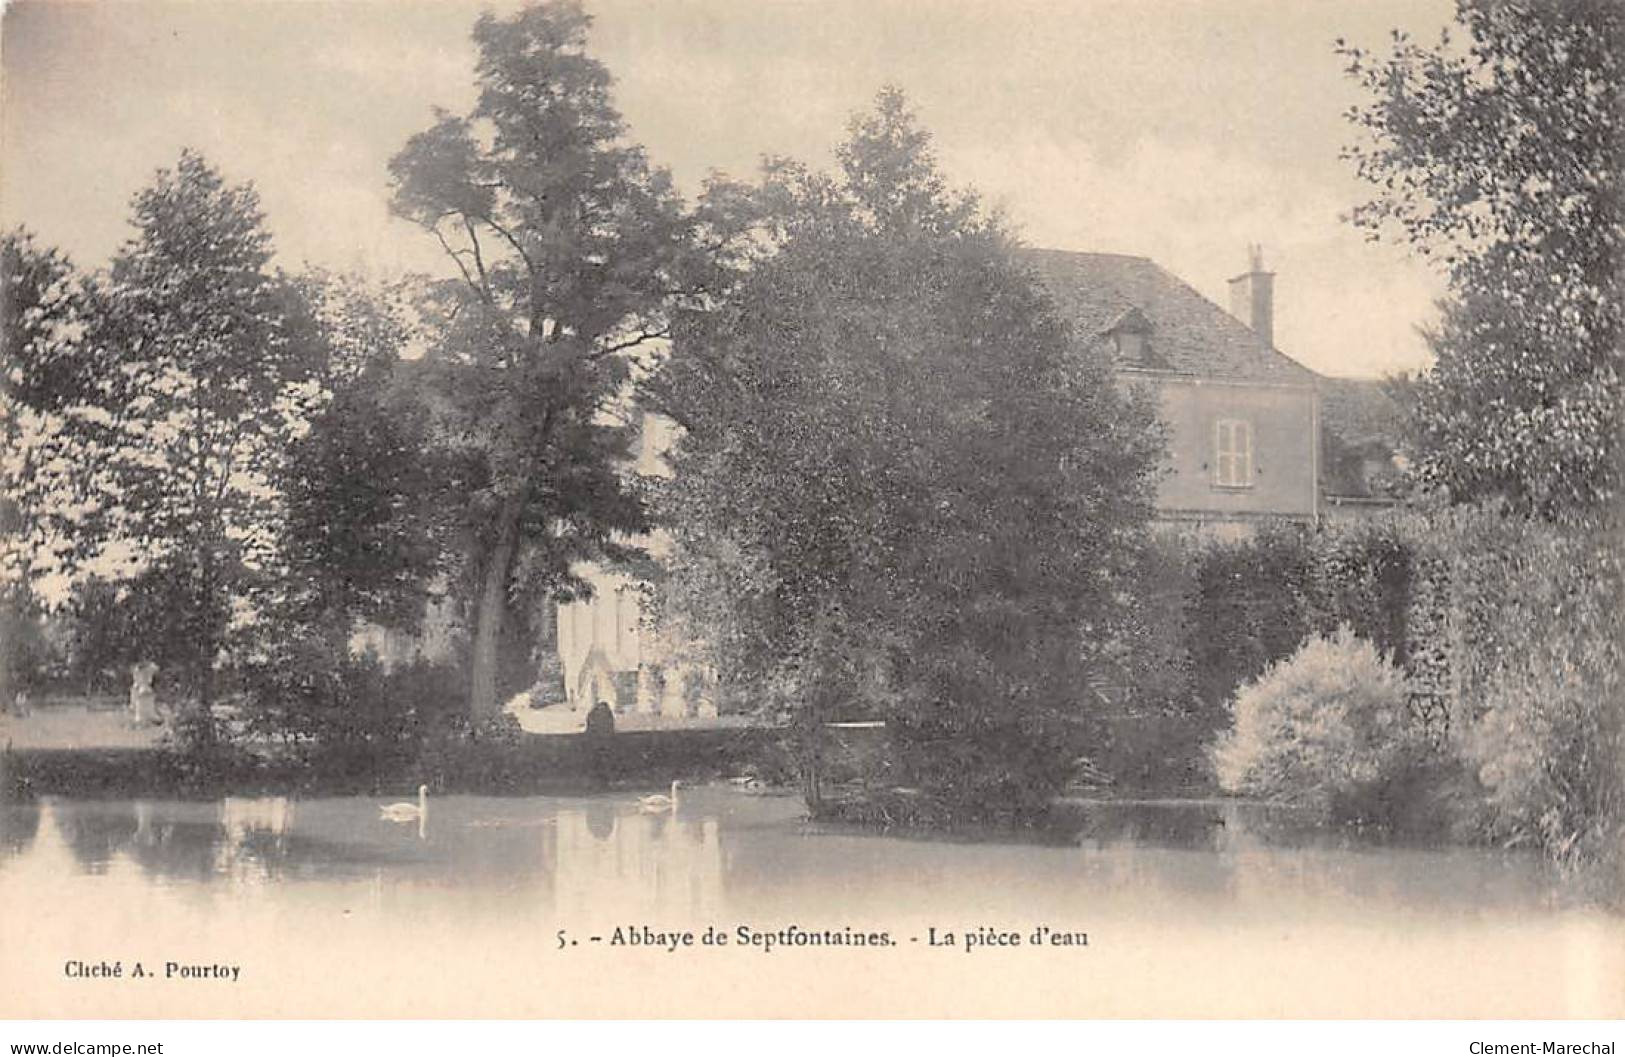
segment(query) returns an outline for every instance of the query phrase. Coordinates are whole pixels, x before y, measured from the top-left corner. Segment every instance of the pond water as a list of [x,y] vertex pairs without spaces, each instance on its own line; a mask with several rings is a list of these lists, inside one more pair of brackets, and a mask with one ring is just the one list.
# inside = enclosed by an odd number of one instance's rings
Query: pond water
[[[0,808],[0,993],[32,1016],[395,1016],[930,1015],[1552,1017],[1618,1015],[1625,1010],[1625,921],[1567,902],[1556,878],[1533,856],[1480,849],[1400,847],[1307,829],[1288,814],[1234,801],[1077,804],[1077,832],[1047,843],[898,836],[805,822],[799,799],[720,786],[682,790],[676,809],[650,810],[632,793],[594,797],[432,798],[423,821],[386,821],[375,798],[104,802],[61,799]],[[703,942],[708,927],[729,938],[726,946]],[[89,975],[104,965],[120,965],[119,977]]]

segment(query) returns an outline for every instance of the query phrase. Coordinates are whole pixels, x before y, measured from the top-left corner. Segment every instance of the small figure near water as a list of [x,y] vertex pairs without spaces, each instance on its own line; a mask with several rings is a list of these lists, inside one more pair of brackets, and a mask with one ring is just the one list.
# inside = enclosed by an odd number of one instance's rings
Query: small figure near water
[[591,738],[607,738],[615,733],[615,721],[613,711],[605,701],[600,701],[595,704],[586,717],[585,726],[585,733]]
[[149,660],[144,660],[132,666],[132,683],[130,693],[131,724],[138,727],[159,721],[156,712],[156,695],[153,684],[156,675],[159,669],[157,665]]
[[590,765],[593,779],[600,786],[606,785],[609,779],[612,749],[611,743],[615,730],[614,714],[607,702],[600,700],[589,710],[585,723],[586,748],[590,754]]

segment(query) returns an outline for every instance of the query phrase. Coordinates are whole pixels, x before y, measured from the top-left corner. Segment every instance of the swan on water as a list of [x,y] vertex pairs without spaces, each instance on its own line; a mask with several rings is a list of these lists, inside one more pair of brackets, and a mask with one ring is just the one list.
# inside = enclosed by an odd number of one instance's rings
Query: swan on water
[[679,780],[673,780],[670,789],[670,795],[660,794],[653,794],[641,797],[638,802],[640,808],[645,811],[658,812],[670,810],[675,811],[678,799]]
[[386,820],[399,822],[420,821],[426,817],[428,788],[426,784],[418,786],[418,803],[399,802],[380,807],[380,817]]

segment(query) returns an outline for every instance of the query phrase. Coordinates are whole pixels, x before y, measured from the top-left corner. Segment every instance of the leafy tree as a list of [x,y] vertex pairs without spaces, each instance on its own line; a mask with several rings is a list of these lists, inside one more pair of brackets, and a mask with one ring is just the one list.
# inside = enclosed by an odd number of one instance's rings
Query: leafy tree
[[1371,97],[1348,116],[1367,136],[1344,152],[1378,193],[1351,216],[1373,236],[1391,231],[1442,262],[1451,282],[1441,324],[1427,336],[1437,361],[1408,391],[1417,474],[1425,484],[1443,486],[1457,502],[1502,495],[1521,509],[1549,516],[1584,515],[1618,499],[1625,420],[1621,381],[1625,230],[1620,183],[1625,74],[1625,8],[1613,0],[1458,0],[1456,21],[1465,33],[1464,47],[1446,34],[1430,49],[1397,32],[1386,58],[1338,42],[1352,75]]
[[391,163],[397,212],[433,233],[458,271],[458,280],[435,285],[425,309],[442,327],[427,359],[442,429],[468,468],[463,498],[474,620],[471,707],[476,719],[494,715],[498,700],[499,649],[512,596],[527,584],[562,593],[586,589],[570,568],[583,557],[627,557],[623,539],[648,525],[643,503],[619,471],[629,452],[630,431],[612,417],[636,356],[666,334],[665,310],[685,285],[691,226],[665,172],[651,168],[641,149],[628,143],[610,96],[610,74],[584,50],[590,20],[575,2],[531,6],[506,19],[485,14],[476,23],[478,101],[465,117],[440,112],[435,125],[413,137]]
[[[40,624],[43,608],[31,581],[40,570],[27,540],[36,535],[43,498],[32,486],[34,476],[58,456],[63,397],[75,389],[82,366],[75,355],[85,326],[88,297],[83,278],[67,258],[54,249],[40,246],[29,231],[19,229],[0,235],[0,370],[5,398],[0,403],[0,605],[0,632],[4,638],[4,659],[0,671],[0,694],[8,701],[18,685],[39,679],[45,651]],[[41,555],[47,571],[55,568],[50,555]]]
[[279,529],[274,481],[281,454],[303,420],[312,335],[293,289],[266,269],[272,251],[252,187],[230,185],[198,155],[185,151],[174,169],[163,170],[133,200],[135,235],[115,257],[107,279],[95,285],[87,324],[78,339],[23,370],[26,399],[52,416],[25,487],[26,506],[34,513],[24,550],[45,557],[44,569],[72,581],[98,574],[125,581],[166,617],[167,634],[155,635],[152,648],[180,651],[180,683],[197,696],[199,732],[208,737],[215,664],[233,620],[274,560]]
[[291,441],[276,484],[285,510],[278,565],[267,587],[263,618],[238,673],[247,701],[247,729],[285,739],[288,745],[319,753],[340,752],[325,763],[348,770],[370,767],[428,732],[430,723],[461,704],[462,695],[447,690],[455,668],[418,660],[400,666],[354,650],[353,637],[361,621],[405,634],[417,631],[445,562],[451,518],[446,512],[444,459],[413,377],[416,365],[401,356],[416,339],[400,289],[373,289],[354,279],[314,272],[298,284],[319,339],[314,375],[324,401],[307,416],[308,431]]
[[25,426],[18,416],[23,412],[43,413],[60,409],[68,398],[82,390],[86,363],[76,355],[86,322],[88,293],[83,278],[66,257],[54,248],[39,246],[31,232],[20,228],[0,235],[0,348],[4,349],[6,408],[5,424],[11,439]]
[[20,229],[0,235],[0,346],[3,350],[4,400],[0,405],[0,435],[4,438],[3,488],[0,492],[0,528],[5,534],[3,578],[8,590],[19,596],[29,594],[33,577],[56,570],[54,552],[29,546],[43,534],[42,515],[49,507],[44,481],[59,478],[68,431],[62,414],[93,381],[96,366],[85,353],[83,337],[92,309],[92,292],[68,259],[53,248],[41,247],[27,230]]
[[1461,757],[1477,778],[1486,805],[1490,835],[1501,842],[1539,846],[1559,862],[1596,865],[1613,901],[1625,898],[1625,569],[1618,538],[1515,517],[1488,506],[1455,508],[1428,527],[1449,555],[1456,652],[1452,725]]
[[301,626],[324,629],[343,644],[359,619],[409,631],[417,627],[446,542],[445,517],[436,501],[442,486],[438,453],[431,435],[428,410],[403,378],[413,367],[400,356],[414,336],[396,292],[370,290],[354,280],[315,273],[301,285],[318,330],[322,354],[314,376],[328,402],[309,417],[308,432],[291,443],[277,484],[287,511],[282,548],[284,568],[279,599],[283,618]]
[[949,190],[901,93],[888,89],[873,112],[855,118],[834,177],[774,162],[754,195],[718,187],[710,197],[720,216],[754,216],[754,259],[714,310],[684,316],[671,355],[648,385],[648,398],[683,427],[664,501],[678,550],[664,598],[672,615],[703,633],[725,679],[797,728],[809,800],[818,801],[823,724],[846,716],[885,717],[895,781],[928,790],[958,815],[1002,815],[1041,809],[1095,729],[1088,689],[1109,626],[1121,615],[1125,576],[1149,511],[1148,481],[1157,452],[1148,411],[1118,394],[1105,363],[1080,355],[1033,276],[1015,261],[1009,235],[968,196]]
[[[129,513],[132,496],[158,506],[175,501],[152,476],[129,468],[166,466],[174,451],[147,444],[162,411],[147,388],[158,369],[131,353],[158,332],[175,341],[174,315],[160,316],[123,269],[118,280],[87,281],[58,253],[38,248],[26,231],[5,236],[7,376],[7,639],[20,645],[40,614],[30,580],[40,577],[68,629],[66,671],[91,686],[141,658],[157,661],[168,679],[196,667],[197,583],[174,555],[185,542],[171,539],[139,555],[130,533],[162,524]],[[430,493],[436,462],[426,439],[425,412],[396,378],[410,333],[400,304],[351,280],[317,273],[289,287],[278,277],[261,305],[271,317],[263,336],[288,350],[288,377],[302,380],[298,391],[282,386],[270,412],[238,407],[237,414],[264,414],[277,432],[257,439],[265,447],[251,497],[260,508],[253,526],[261,535],[255,569],[240,568],[227,593],[256,607],[254,653],[275,652],[288,636],[317,636],[339,664],[356,619],[411,628],[419,615],[441,542]],[[172,260],[141,272],[155,289],[177,284],[170,272],[194,265]],[[187,156],[181,174],[205,198],[213,176]],[[253,267],[251,223],[238,228],[237,260]],[[232,197],[220,188],[219,208],[233,209]],[[264,294],[265,285],[249,280],[243,287]],[[217,303],[219,316],[228,316],[233,306]],[[185,352],[163,364],[172,372]],[[255,308],[253,292],[239,307]]]

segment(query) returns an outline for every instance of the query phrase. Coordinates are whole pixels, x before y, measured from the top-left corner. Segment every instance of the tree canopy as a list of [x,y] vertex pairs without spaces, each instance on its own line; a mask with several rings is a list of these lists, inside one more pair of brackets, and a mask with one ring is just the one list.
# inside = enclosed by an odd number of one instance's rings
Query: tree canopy
[[61,412],[77,403],[77,395],[90,387],[95,372],[80,351],[89,316],[88,294],[82,277],[66,257],[53,248],[41,246],[27,229],[19,229],[0,235],[0,343],[5,399],[0,405],[4,440],[3,489],[0,493],[0,527],[5,533],[6,546],[3,579],[8,588],[27,588],[36,573],[34,551],[27,543],[45,534],[38,477],[60,456]]
[[525,8],[507,19],[484,14],[475,25],[477,101],[468,115],[439,114],[434,126],[412,137],[391,163],[396,210],[434,235],[459,275],[431,289],[431,315],[440,324],[426,359],[444,437],[467,458],[465,509],[475,631],[471,705],[476,718],[493,714],[497,701],[498,645],[512,597],[527,584],[548,593],[586,589],[572,569],[584,557],[626,557],[625,539],[647,527],[645,507],[622,472],[631,439],[621,402],[634,359],[667,334],[666,309],[687,290],[691,224],[666,172],[651,167],[640,147],[630,144],[610,97],[610,73],[585,51],[590,20],[577,3],[560,1]]
[[357,620],[415,632],[448,545],[452,518],[445,510],[446,468],[431,432],[428,409],[407,380],[414,366],[400,357],[415,339],[401,290],[376,291],[350,278],[313,272],[299,282],[299,292],[310,313],[323,353],[313,376],[327,400],[309,416],[306,432],[289,440],[277,484],[285,514],[276,600],[283,621],[327,632],[345,643]]
[[26,512],[18,542],[32,576],[69,584],[95,575],[127,582],[163,620],[149,624],[152,652],[182,665],[179,682],[209,704],[214,664],[234,616],[276,558],[280,519],[274,484],[287,439],[298,430],[312,394],[306,386],[315,349],[298,297],[283,277],[268,268],[271,249],[254,189],[230,184],[198,154],[184,151],[174,169],[163,169],[132,199],[133,236],[117,254],[107,275],[79,286],[76,323],[51,335],[34,328],[20,354],[16,409],[29,420],[18,502]]
[[43,609],[67,626],[53,666],[90,686],[138,659],[158,662],[169,691],[208,700],[220,651],[237,666],[287,638],[315,634],[342,654],[358,619],[414,628],[442,546],[442,518],[433,517],[436,463],[419,406],[397,382],[410,331],[400,300],[356,280],[315,272],[294,279],[269,268],[270,247],[251,186],[229,186],[205,160],[188,151],[133,199],[136,233],[105,272],[87,276],[22,230],[3,238],[6,314],[5,602],[8,634]]
[[1621,216],[1622,87],[1625,81],[1625,9],[1611,0],[1458,0],[1456,20],[1465,40],[1445,36],[1428,48],[1397,32],[1386,57],[1339,42],[1350,72],[1370,97],[1348,115],[1365,136],[1344,152],[1378,193],[1351,216],[1374,237],[1396,235],[1442,262],[1451,282],[1441,324],[1427,335],[1437,362],[1406,392],[1419,477],[1461,501],[1495,495],[1547,516],[1583,516],[1619,499],[1625,408],[1621,394],[1622,323],[1625,319],[1625,220]]
[[900,783],[926,787],[964,810],[999,812],[1039,807],[1064,776],[1088,727],[1091,648],[1117,615],[1134,541],[1149,513],[1149,480],[1157,449],[1147,410],[1118,394],[1105,363],[1081,354],[1000,224],[946,184],[901,93],[888,89],[851,127],[834,176],[775,161],[754,191],[712,189],[728,203],[754,198],[756,256],[713,310],[684,317],[671,355],[648,385],[647,399],[682,426],[663,503],[677,546],[666,609],[706,638],[725,680],[816,740],[822,723],[841,717],[885,718]]

